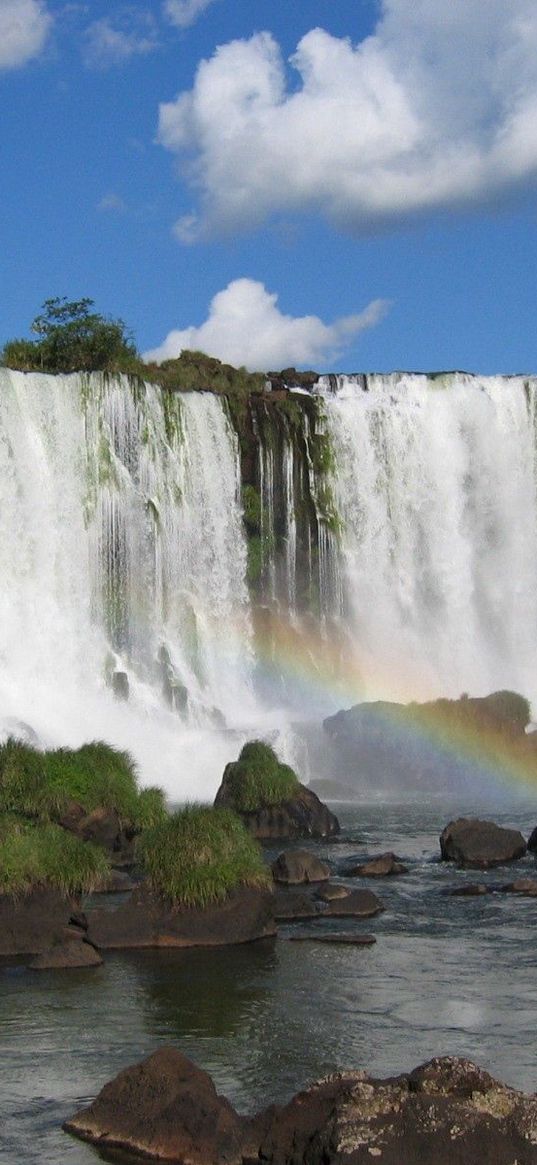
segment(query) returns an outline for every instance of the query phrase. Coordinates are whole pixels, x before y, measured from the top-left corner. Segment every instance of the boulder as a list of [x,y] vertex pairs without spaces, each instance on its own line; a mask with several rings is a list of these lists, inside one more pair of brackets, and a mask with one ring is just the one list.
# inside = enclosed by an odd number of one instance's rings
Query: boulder
[[87,812],[84,807],[75,802],[70,802],[58,823],[83,841],[90,841],[102,847],[109,855],[114,865],[130,865],[134,862],[133,835],[125,832],[116,810],[103,807]]
[[443,892],[450,896],[473,897],[486,895],[491,892],[491,887],[490,887],[483,883],[469,883],[464,885],[448,889]]
[[367,918],[372,917],[383,911],[385,907],[381,901],[372,891],[366,889],[352,890],[345,898],[331,900],[323,912],[323,917],[352,917]]
[[513,893],[528,897],[537,897],[537,880],[531,878],[525,877],[516,880],[500,888],[504,892]]
[[226,1100],[218,1095],[209,1076],[172,1047],[164,1047],[140,1063],[124,1070],[110,1083],[105,1086],[95,1101],[64,1124],[64,1129],[104,1149],[108,1147],[159,1161],[184,1162],[195,1165],[242,1165],[242,1149],[245,1124]]
[[92,894],[113,894],[130,892],[136,888],[136,884],[127,873],[122,870],[112,868],[108,877],[93,888]]
[[526,853],[526,842],[519,831],[501,827],[492,822],[469,818],[460,818],[449,823],[443,831],[440,837],[441,854],[444,861],[453,861],[462,868],[484,869],[511,862],[520,858]]
[[340,827],[337,819],[311,789],[299,783],[293,796],[277,805],[263,806],[251,811],[236,810],[226,776],[231,766],[226,766],[222,782],[215,798],[215,806],[222,806],[235,809],[246,825],[250,833],[259,840],[264,841],[272,840],[297,839],[302,837],[327,838],[339,833]]
[[537,853],[537,827],[535,827],[531,834],[529,839],[527,845],[528,850],[533,853]]
[[281,852],[272,865],[273,878],[275,882],[287,885],[295,885],[303,883],[316,883],[327,881],[330,876],[330,870],[328,866],[308,850],[300,849]]
[[0,894],[0,955],[8,957],[39,953],[51,947],[65,931],[69,924],[74,907],[74,902],[56,890],[45,887],[38,887],[29,893],[16,898],[9,895]]
[[395,876],[407,873],[408,869],[395,854],[390,852],[369,858],[365,862],[350,866],[345,869],[344,874],[348,877],[360,876],[365,877],[374,877]]
[[152,947],[176,947],[215,946],[243,943],[275,934],[273,894],[268,890],[243,886],[232,891],[223,902],[203,908],[189,908],[175,907],[152,891],[148,885],[141,884],[115,911],[97,907],[88,913],[88,938],[98,949],[122,949]]
[[95,1101],[64,1124],[66,1130],[94,1144],[100,1151],[127,1152],[147,1159],[194,1165],[245,1165],[259,1160],[271,1165],[372,1165],[460,1165],[537,1165],[537,1097],[525,1095],[502,1084],[470,1061],[450,1056],[432,1060],[409,1073],[385,1079],[373,1078],[363,1071],[348,1071],[331,1075],[296,1095],[287,1105],[270,1107],[253,1119],[243,1118],[216,1091],[209,1077],[173,1048],[163,1048],[139,1064],[126,1069],[104,1088]]
[[298,891],[291,889],[277,889],[274,895],[274,909],[276,921],[281,922],[298,921],[312,917],[318,913],[319,907],[312,895],[304,891]]
[[103,959],[91,944],[83,940],[75,941],[71,938],[66,941],[57,943],[33,959],[29,965],[32,970],[82,968],[102,965]]
[[348,898],[351,892],[348,887],[337,883],[328,883],[316,891],[315,897],[323,902],[330,902],[334,900],[339,900]]

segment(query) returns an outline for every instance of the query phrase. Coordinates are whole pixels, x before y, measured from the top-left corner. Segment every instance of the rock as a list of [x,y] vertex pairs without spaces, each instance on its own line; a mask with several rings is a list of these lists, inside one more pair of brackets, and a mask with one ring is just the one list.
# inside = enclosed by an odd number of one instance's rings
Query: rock
[[93,894],[124,893],[130,892],[135,889],[137,884],[132,880],[128,874],[121,870],[116,869],[112,869],[109,876],[102,882],[95,887],[92,892]]
[[321,901],[326,902],[348,898],[351,892],[348,887],[335,883],[328,883],[316,892],[315,897]]
[[509,892],[529,897],[537,897],[537,880],[535,879],[525,877],[516,880],[500,888],[503,892]]
[[108,1146],[154,1159],[200,1165],[242,1165],[242,1150],[245,1124],[226,1100],[218,1095],[209,1076],[172,1047],[164,1047],[140,1063],[126,1069],[105,1086],[95,1101],[64,1124],[64,1129],[104,1149]]
[[357,933],[325,932],[321,933],[318,930],[305,933],[294,933],[287,936],[288,941],[315,942],[334,944],[360,946],[369,946],[376,943],[376,938],[372,935]]
[[295,839],[303,837],[327,838],[339,833],[340,826],[338,820],[320,800],[312,790],[299,783],[297,789],[292,798],[277,805],[261,807],[249,812],[235,809],[230,791],[228,775],[231,766],[226,766],[222,782],[215,798],[215,806],[234,808],[246,825],[250,833],[261,841],[272,840]]
[[133,840],[132,835],[125,832],[116,810],[103,807],[88,812],[79,803],[71,802],[59,821],[60,825],[77,836],[80,840],[92,842],[102,847],[110,856],[112,862],[116,865],[131,865],[134,860]]
[[319,908],[311,894],[301,891],[277,889],[274,895],[274,909],[276,921],[280,922],[287,921],[297,921],[309,918],[317,914]]
[[275,934],[274,901],[271,891],[242,886],[232,891],[224,901],[202,909],[174,907],[151,891],[149,886],[142,884],[115,910],[96,908],[88,915],[88,938],[98,949],[127,949],[131,948],[213,946],[242,943]]
[[274,881],[281,884],[292,885],[304,883],[318,883],[329,879],[330,875],[329,867],[308,850],[298,849],[300,850],[290,850],[282,852],[272,864],[272,870]]
[[129,681],[127,673],[123,671],[114,671],[112,675],[112,691],[117,700],[128,701],[129,697]]
[[100,955],[91,944],[83,940],[77,942],[69,941],[58,942],[35,958],[29,965],[30,969],[36,970],[68,968],[81,968],[102,965],[103,961]]
[[42,887],[17,898],[0,894],[0,955],[9,957],[30,954],[37,954],[51,947],[59,936],[63,936],[74,908],[74,903],[58,891]]
[[527,845],[528,850],[533,853],[537,853],[537,827],[535,827],[531,834],[529,839]]
[[452,861],[464,868],[484,869],[507,863],[518,859],[526,853],[526,842],[519,831],[500,827],[494,823],[477,819],[460,818],[449,823],[440,835],[440,844],[443,861]]
[[367,859],[364,863],[347,867],[344,872],[344,876],[351,877],[358,876],[371,877],[395,876],[407,873],[408,869],[395,854],[390,852]]
[[326,909],[323,913],[323,917],[331,916],[342,917],[356,917],[365,918],[372,917],[381,912],[385,909],[383,903],[372,891],[365,889],[351,891],[345,898],[333,900],[329,902]]
[[126,1069],[104,1088],[95,1101],[64,1124],[66,1130],[94,1144],[101,1151],[124,1151],[148,1159],[195,1165],[249,1165],[258,1160],[273,1165],[369,1165],[375,1160],[384,1165],[537,1165],[537,1097],[525,1095],[502,1084],[470,1061],[450,1056],[429,1061],[412,1072],[381,1080],[359,1070],[336,1073],[300,1092],[285,1106],[272,1106],[253,1119],[241,1118],[226,1100],[218,1096],[209,1077],[173,1048],[163,1048],[139,1064]]
[[462,886],[447,889],[444,893],[450,896],[472,897],[485,895],[491,892],[491,888],[483,883],[470,883]]

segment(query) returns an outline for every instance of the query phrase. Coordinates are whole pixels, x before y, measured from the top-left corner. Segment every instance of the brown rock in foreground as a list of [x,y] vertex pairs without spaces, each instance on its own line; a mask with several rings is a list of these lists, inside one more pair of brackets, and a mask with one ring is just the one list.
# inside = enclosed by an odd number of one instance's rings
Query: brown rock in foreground
[[65,942],[56,944],[36,957],[30,964],[30,969],[35,970],[58,969],[76,969],[103,965],[103,959],[91,944],[83,940],[75,941],[67,938]]
[[131,948],[213,946],[243,943],[275,934],[273,895],[269,890],[243,886],[232,891],[224,901],[202,909],[173,907],[145,885],[141,885],[116,910],[94,909],[88,915],[88,940],[100,949],[126,949]]
[[103,1149],[127,1150],[153,1160],[173,1162],[182,1165],[244,1165],[258,1159],[272,1165],[369,1165],[376,1160],[382,1165],[516,1165],[537,1165],[537,1099],[505,1086],[467,1060],[454,1057],[437,1058],[406,1074],[380,1081],[359,1070],[333,1075],[296,1095],[286,1107],[271,1107],[254,1119],[240,1117],[226,1100],[218,1096],[209,1077],[173,1048],[164,1048],[139,1064],[125,1070],[104,1088],[92,1105],[76,1114],[63,1128]]
[[343,871],[347,877],[355,876],[372,877],[376,877],[395,876],[407,873],[408,869],[395,854],[389,852],[369,858],[365,862],[350,866]]
[[521,858],[526,852],[526,842],[519,831],[501,827],[492,822],[471,818],[460,818],[449,823],[440,835],[440,846],[443,861],[453,861],[462,868],[484,869],[508,863]]

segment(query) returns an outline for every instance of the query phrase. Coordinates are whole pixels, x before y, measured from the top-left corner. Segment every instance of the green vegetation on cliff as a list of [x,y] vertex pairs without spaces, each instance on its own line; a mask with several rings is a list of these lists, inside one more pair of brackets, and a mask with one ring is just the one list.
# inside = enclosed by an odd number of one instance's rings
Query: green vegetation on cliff
[[92,891],[109,873],[109,861],[103,850],[96,845],[82,841],[55,824],[38,822],[32,823],[10,814],[0,815],[0,894],[19,896],[30,892],[38,886],[48,886],[70,896]]
[[45,300],[41,312],[31,324],[31,330],[38,338],[34,340],[16,339],[8,342],[3,349],[1,360],[4,365],[18,370],[57,373],[84,371],[138,372],[141,362],[132,339],[123,321],[108,319],[93,311],[93,301],[87,298],[77,301],[69,301],[63,296]]
[[138,856],[154,890],[173,903],[185,907],[204,907],[223,900],[232,890],[242,885],[263,887],[271,884],[270,872],[264,865],[259,846],[250,836],[238,816],[231,810],[190,804],[169,817],[161,824],[142,833],[137,846]]
[[48,822],[58,821],[73,801],[89,812],[99,808],[115,810],[122,822],[137,829],[156,823],[165,816],[164,794],[158,789],[139,790],[134,764],[129,755],[101,742],[92,742],[76,750],[60,749],[42,752],[20,741],[11,739],[0,747],[0,812],[16,813],[22,817]]
[[251,812],[266,807],[276,806],[290,799],[299,788],[299,781],[293,769],[289,766],[280,762],[274,750],[263,741],[251,741],[244,745],[237,761],[227,765],[224,777],[226,792],[229,796],[232,807],[238,812]]

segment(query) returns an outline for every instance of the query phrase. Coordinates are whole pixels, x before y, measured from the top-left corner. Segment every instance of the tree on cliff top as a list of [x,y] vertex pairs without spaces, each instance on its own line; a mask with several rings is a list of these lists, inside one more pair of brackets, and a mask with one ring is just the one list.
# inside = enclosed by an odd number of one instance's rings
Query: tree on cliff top
[[65,373],[77,371],[139,371],[140,360],[131,336],[122,320],[113,320],[93,311],[94,301],[88,298],[69,302],[65,296],[45,300],[41,313],[32,321],[31,330],[38,338],[34,340],[16,339],[7,343],[2,354],[2,363],[6,366],[25,371],[40,371],[54,373]]

